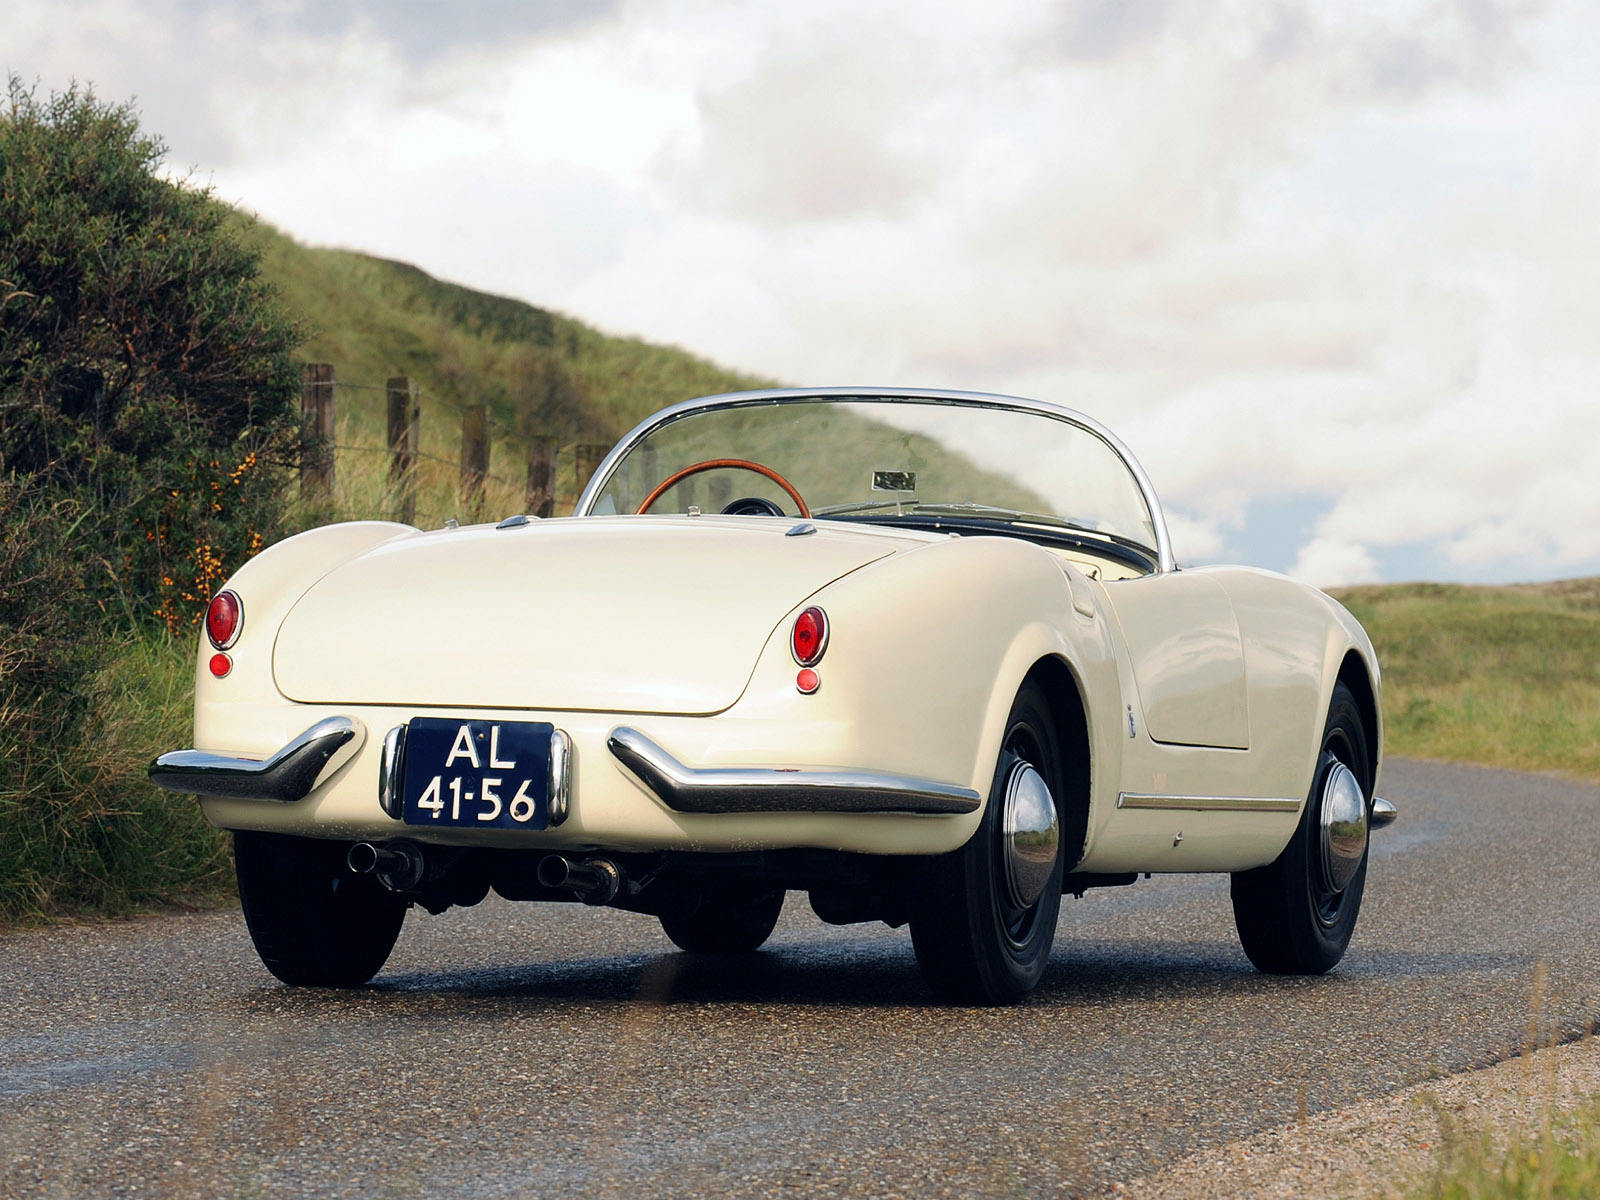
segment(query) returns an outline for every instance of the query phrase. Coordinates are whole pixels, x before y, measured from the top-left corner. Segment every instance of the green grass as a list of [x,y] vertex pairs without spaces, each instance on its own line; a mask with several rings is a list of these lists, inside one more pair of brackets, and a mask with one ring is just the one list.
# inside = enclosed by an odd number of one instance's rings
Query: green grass
[[529,422],[569,440],[612,441],[644,416],[669,403],[701,394],[771,385],[769,380],[725,369],[679,349],[630,338],[608,336],[562,314],[435,279],[414,266],[348,251],[307,247],[261,224],[248,233],[263,249],[262,270],[292,310],[304,317],[310,336],[301,353],[306,360],[334,363],[339,379],[380,386],[392,375],[408,375],[432,398],[451,405],[487,404],[495,418],[516,429]]
[[1501,1137],[1486,1129],[1473,1129],[1445,1120],[1444,1142],[1433,1177],[1410,1193],[1414,1200],[1589,1200],[1600,1195],[1600,1098],[1573,1113],[1559,1114],[1547,1107],[1538,1128],[1516,1127]]
[[82,682],[77,715],[47,739],[0,738],[0,748],[7,756],[6,786],[0,793],[0,925],[74,913],[117,915],[153,906],[204,906],[227,896],[233,884],[225,837],[205,823],[196,800],[156,790],[145,777],[145,768],[157,750],[188,744],[192,697],[193,647],[186,638],[181,645],[165,634],[131,635],[107,647],[104,665]]
[[[303,314],[312,335],[303,350],[304,359],[334,363],[340,379],[380,386],[390,375],[410,375],[427,395],[454,405],[487,404],[495,418],[516,429],[527,419],[567,440],[611,441],[658,407],[697,395],[769,385],[769,380],[728,370],[679,349],[601,333],[569,317],[508,298],[490,295],[433,278],[414,266],[347,251],[306,247],[261,224],[250,233],[264,247],[263,270],[295,313]],[[551,368],[574,387],[575,399],[550,395]]]
[[1554,583],[1484,587],[1432,584],[1378,585],[1334,593],[1365,626],[1373,640],[1383,670],[1386,752],[1528,770],[1553,770],[1600,782],[1600,577]]
[[[421,390],[417,520],[436,525],[448,516],[467,520],[522,511],[529,435],[554,436],[562,448],[558,461],[557,511],[569,510],[577,494],[573,447],[580,443],[608,446],[647,414],[696,395],[770,386],[771,380],[728,370],[679,349],[603,334],[563,314],[435,279],[414,266],[348,251],[307,247],[260,223],[246,232],[263,250],[263,271],[310,334],[301,354],[306,361],[330,362],[335,368],[338,456],[334,502],[313,507],[296,517],[300,527],[320,519],[389,516],[393,498],[386,487],[387,399],[383,387],[391,376],[407,375]],[[477,507],[462,505],[458,480],[463,408],[486,405],[491,421],[490,481]]]

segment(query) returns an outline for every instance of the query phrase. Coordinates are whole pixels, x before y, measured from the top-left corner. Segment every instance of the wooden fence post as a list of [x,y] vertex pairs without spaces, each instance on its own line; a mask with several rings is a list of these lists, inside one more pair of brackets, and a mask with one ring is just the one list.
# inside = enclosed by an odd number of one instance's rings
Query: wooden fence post
[[461,478],[460,483],[462,504],[469,508],[481,501],[489,466],[490,447],[487,405],[474,405],[464,408],[460,460]]
[[553,512],[558,442],[554,436],[535,435],[528,439],[528,456],[525,501],[528,513],[543,518],[549,518]]
[[610,448],[603,444],[594,444],[580,443],[574,447],[575,463],[575,477],[574,484],[575,490],[574,505],[592,478],[596,470]]
[[303,367],[303,383],[301,400],[305,434],[301,449],[300,491],[303,498],[313,496],[324,499],[331,496],[335,479],[334,367],[327,363],[305,363]]
[[388,404],[388,439],[390,454],[388,485],[398,519],[407,524],[416,524],[416,467],[419,448],[420,393],[418,385],[406,376],[388,378],[386,387]]

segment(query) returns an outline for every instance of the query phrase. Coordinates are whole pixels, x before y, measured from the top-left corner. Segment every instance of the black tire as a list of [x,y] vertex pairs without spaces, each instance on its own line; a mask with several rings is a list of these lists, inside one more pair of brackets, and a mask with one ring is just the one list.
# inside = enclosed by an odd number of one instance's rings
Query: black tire
[[1276,860],[1265,866],[1232,875],[1231,894],[1237,930],[1245,952],[1258,971],[1274,974],[1321,974],[1339,963],[1351,939],[1361,904],[1368,861],[1366,850],[1356,871],[1343,891],[1335,892],[1327,885],[1322,868],[1321,802],[1328,773],[1339,762],[1350,770],[1360,785],[1370,819],[1373,765],[1355,697],[1343,683],[1336,683],[1330,705],[1316,774],[1294,836]]
[[706,954],[736,954],[753,952],[766,942],[774,929],[782,909],[786,893],[782,890],[758,891],[747,889],[707,889],[693,909],[686,913],[660,916],[661,927],[672,942],[686,952]]
[[984,817],[973,837],[959,850],[929,861],[911,896],[910,927],[917,961],[928,987],[942,1000],[953,1003],[990,1005],[1018,1003],[1032,991],[1042,974],[1052,946],[1061,901],[1062,849],[1058,846],[1053,872],[1038,901],[1028,909],[1015,909],[1007,892],[1002,855],[1004,785],[1015,762],[1022,758],[1039,772],[1054,799],[1062,828],[1062,757],[1048,703],[1042,690],[1030,682],[1023,685],[1011,709]]
[[246,924],[262,963],[282,982],[291,986],[354,987],[366,983],[382,968],[396,941],[409,904],[405,898],[382,887],[373,876],[353,874],[345,863],[344,843],[239,830],[233,835],[236,871]]

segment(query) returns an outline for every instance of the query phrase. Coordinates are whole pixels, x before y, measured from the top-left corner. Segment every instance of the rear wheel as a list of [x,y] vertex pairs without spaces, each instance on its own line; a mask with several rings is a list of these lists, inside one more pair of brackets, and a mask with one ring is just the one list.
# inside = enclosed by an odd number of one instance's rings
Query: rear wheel
[[775,927],[785,899],[784,890],[760,890],[749,888],[718,888],[704,891],[695,907],[685,914],[660,916],[662,928],[672,942],[684,951],[709,954],[751,953],[765,943]]
[[1334,690],[1325,727],[1317,772],[1294,837],[1272,864],[1232,875],[1231,896],[1240,940],[1250,961],[1262,972],[1280,974],[1321,974],[1339,963],[1352,936],[1363,894],[1366,874],[1372,773],[1369,749],[1355,697],[1342,682]]
[[1052,945],[1061,900],[1062,861],[1058,807],[1063,775],[1059,744],[1045,695],[1029,682],[1020,691],[1011,710],[984,817],[973,837],[959,850],[930,861],[912,896],[910,925],[917,962],[930,988],[944,1001],[967,1004],[1009,1004],[1025,998],[1041,978]]
[[346,864],[343,843],[247,831],[234,833],[236,873],[247,927],[262,962],[280,981],[293,986],[352,987],[367,983],[382,967],[396,942],[409,902],[381,886],[372,875],[355,875]]

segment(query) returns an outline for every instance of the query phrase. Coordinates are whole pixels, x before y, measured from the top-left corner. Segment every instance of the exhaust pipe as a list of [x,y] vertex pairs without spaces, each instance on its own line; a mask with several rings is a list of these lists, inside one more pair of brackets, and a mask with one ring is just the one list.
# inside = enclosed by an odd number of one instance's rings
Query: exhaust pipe
[[574,891],[585,904],[604,905],[614,899],[623,886],[623,877],[620,868],[608,858],[592,858],[579,862],[558,854],[552,854],[542,859],[537,870],[538,881],[544,887],[554,889],[568,889]]
[[378,880],[385,888],[397,892],[411,891],[421,882],[426,871],[426,864],[420,847],[410,841],[395,841],[379,846],[364,842],[353,844],[347,854],[347,866],[355,874],[375,874]]

